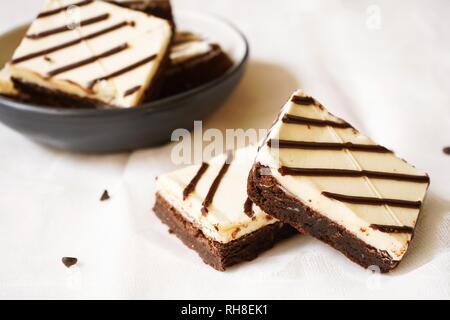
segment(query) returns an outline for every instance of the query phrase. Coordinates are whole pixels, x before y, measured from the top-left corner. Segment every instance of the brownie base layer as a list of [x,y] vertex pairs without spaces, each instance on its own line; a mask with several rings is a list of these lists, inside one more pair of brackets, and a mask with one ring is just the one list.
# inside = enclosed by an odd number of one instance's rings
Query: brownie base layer
[[179,64],[173,64],[169,65],[164,75],[164,84],[162,88],[160,98],[168,97],[180,93],[193,89],[216,79],[223,75],[233,66],[233,62],[229,56],[217,45],[213,45],[213,50],[207,54],[191,59]]
[[26,102],[36,104],[45,107],[59,107],[75,109],[109,108],[113,108],[97,100],[82,98],[75,95],[67,94],[60,91],[55,91],[30,83],[24,82],[16,78],[12,78],[15,88],[25,96],[29,97]]
[[170,232],[174,234],[187,246],[198,253],[205,263],[220,271],[224,271],[231,266],[246,261],[250,261],[258,257],[258,255],[274,246],[278,242],[299,233],[289,225],[278,222],[264,227],[256,231],[231,242],[225,244],[209,239],[196,227],[190,222],[184,219],[176,209],[160,195],[156,194],[156,203],[154,207],[154,211],[160,220],[170,228]]
[[251,200],[268,214],[283,222],[288,223],[302,233],[309,234],[318,239],[328,244],[341,252],[354,262],[366,268],[373,266],[378,266],[383,273],[389,272],[397,266],[399,262],[392,259],[386,251],[376,249],[358,238],[352,233],[344,227],[336,223],[305,205],[299,200],[286,193],[273,176],[261,174],[261,169],[270,172],[268,168],[257,163],[250,172],[248,180],[248,193]]

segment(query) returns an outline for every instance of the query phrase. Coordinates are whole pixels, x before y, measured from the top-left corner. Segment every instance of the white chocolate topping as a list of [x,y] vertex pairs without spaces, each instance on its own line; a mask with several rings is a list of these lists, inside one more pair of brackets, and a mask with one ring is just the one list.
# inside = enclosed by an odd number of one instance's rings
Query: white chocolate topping
[[205,55],[213,50],[212,43],[206,39],[203,38],[199,35],[188,32],[178,32],[175,36],[174,45],[172,46],[170,58],[172,64],[176,65],[197,57]]

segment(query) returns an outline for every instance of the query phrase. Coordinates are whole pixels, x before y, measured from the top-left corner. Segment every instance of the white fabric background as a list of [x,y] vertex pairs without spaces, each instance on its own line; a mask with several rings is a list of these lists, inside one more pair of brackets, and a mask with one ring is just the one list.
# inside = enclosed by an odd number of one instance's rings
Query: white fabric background
[[[251,41],[252,57],[247,74],[236,92],[213,117],[205,123],[205,127],[230,128],[267,128],[282,104],[296,87],[300,87],[379,142],[395,150],[400,155],[431,174],[432,184],[415,239],[409,253],[399,268],[391,275],[372,275],[327,246],[306,236],[287,241],[256,260],[220,273],[204,265],[194,253],[184,247],[151,213],[155,176],[174,167],[168,162],[171,146],[109,156],[86,156],[54,151],[34,144],[0,124],[0,298],[274,298],[450,298],[450,156],[443,155],[442,148],[450,144],[450,22],[448,15],[450,4],[447,0],[425,1],[295,0],[271,1],[175,0],[174,7],[206,10],[227,17],[240,27]],[[0,32],[32,19],[40,6],[40,0],[1,1],[0,8]],[[62,256],[77,256],[81,263],[70,271],[59,262]],[[104,189],[109,189],[112,200],[101,204],[99,198]],[[378,11],[381,16],[379,28],[373,15]]]

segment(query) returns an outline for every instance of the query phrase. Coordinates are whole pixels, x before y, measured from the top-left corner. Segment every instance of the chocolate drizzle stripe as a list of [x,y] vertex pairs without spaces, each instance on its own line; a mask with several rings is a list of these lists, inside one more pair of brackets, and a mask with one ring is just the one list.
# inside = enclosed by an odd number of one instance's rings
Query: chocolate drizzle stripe
[[56,9],[43,12],[42,12],[36,17],[39,18],[43,18],[51,16],[57,14],[66,10],[72,7],[80,7],[88,5],[94,2],[94,0],[89,0],[85,1],[82,1],[75,3],[59,8]]
[[407,226],[395,226],[387,225],[371,224],[370,226],[372,229],[380,231],[386,233],[398,233],[413,234],[414,232],[414,228]]
[[291,124],[296,124],[313,126],[324,127],[328,126],[336,128],[352,128],[352,127],[349,123],[345,122],[338,122],[327,120],[316,119],[298,116],[295,115],[285,114],[282,119],[283,124],[284,123]]
[[388,149],[379,145],[375,145],[355,144],[348,142],[342,143],[320,142],[292,141],[294,140],[282,140],[272,139],[267,142],[269,147],[274,148],[306,149],[329,150],[341,150],[346,149],[354,151],[358,151],[380,153],[393,153]]
[[219,187],[222,180],[226,174],[230,166],[233,159],[233,154],[230,150],[230,152],[228,152],[227,158],[221,169],[212,184],[206,196],[202,205],[202,213],[205,217],[208,213],[208,208],[212,203],[215,195]]
[[302,105],[304,106],[311,105],[315,105],[316,103],[315,99],[311,97],[307,97],[297,96],[296,95],[292,97],[291,102],[298,105]]
[[286,167],[284,166],[279,169],[280,174],[284,176],[286,175],[297,176],[309,176],[332,177],[365,177],[377,179],[381,179],[403,181],[419,183],[429,183],[430,181],[429,177],[425,175],[413,175],[396,173],[382,172],[378,171],[360,170],[335,169],[315,168],[300,168]]
[[183,200],[186,200],[192,192],[194,192],[197,185],[200,180],[209,167],[209,164],[207,163],[202,163],[202,164],[198,171],[194,177],[189,183],[186,187],[183,192]]
[[[52,29],[51,29],[34,34],[26,35],[26,38],[30,39],[35,40],[43,38],[57,34],[73,30],[70,25],[66,25],[64,26],[59,27]],[[85,26],[97,23],[106,20],[110,17],[110,14],[106,13],[92,18],[80,21],[79,26]]]
[[133,24],[132,22],[128,22],[124,21],[124,22],[119,23],[112,26],[88,35],[84,37],[73,40],[50,48],[31,53],[27,55],[16,58],[11,61],[12,64],[16,64],[32,59],[52,53],[78,44],[86,40],[89,40],[101,36],[119,29]]
[[98,60],[121,52],[129,48],[129,45],[126,43],[121,45],[107,51],[96,56],[91,57],[62,67],[53,70],[48,72],[49,77],[50,76],[55,76],[68,71],[87,65],[93,63]]
[[125,91],[124,96],[125,97],[129,96],[139,91],[139,90],[143,87],[139,85],[134,87],[133,87]]
[[107,80],[117,77],[121,75],[129,72],[137,68],[150,62],[155,59],[156,59],[157,55],[155,54],[151,56],[141,60],[135,63],[125,67],[108,75],[95,79],[89,82],[89,89],[92,89],[95,85],[96,83],[100,81]]
[[250,218],[252,218],[254,215],[253,207],[253,203],[251,199],[249,198],[247,198],[246,202],[244,204],[244,213]]
[[412,201],[397,199],[377,198],[369,197],[365,197],[345,195],[328,192],[322,192],[322,195],[331,199],[337,200],[343,202],[358,204],[372,205],[375,206],[387,205],[397,207],[419,209],[421,208],[422,202],[420,201]]

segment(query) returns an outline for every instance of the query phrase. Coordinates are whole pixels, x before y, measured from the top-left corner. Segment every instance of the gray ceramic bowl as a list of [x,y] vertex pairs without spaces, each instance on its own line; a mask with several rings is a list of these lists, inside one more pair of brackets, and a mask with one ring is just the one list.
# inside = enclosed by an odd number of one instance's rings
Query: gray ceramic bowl
[[[86,153],[103,153],[124,151],[159,145],[169,141],[173,131],[178,128],[192,129],[194,121],[204,119],[221,105],[233,91],[241,79],[247,63],[249,52],[248,42],[238,30],[226,21],[213,15],[196,12],[181,12],[176,14],[177,24],[180,30],[187,30],[199,33],[217,41],[235,62],[235,66],[224,76],[202,86],[175,96],[143,105],[137,108],[121,110],[85,110],[46,108],[18,102],[0,96],[0,121],[11,128],[25,135],[38,143],[60,149]],[[25,25],[0,36],[0,45],[1,51],[0,66],[8,60],[26,30]]]

